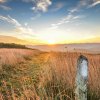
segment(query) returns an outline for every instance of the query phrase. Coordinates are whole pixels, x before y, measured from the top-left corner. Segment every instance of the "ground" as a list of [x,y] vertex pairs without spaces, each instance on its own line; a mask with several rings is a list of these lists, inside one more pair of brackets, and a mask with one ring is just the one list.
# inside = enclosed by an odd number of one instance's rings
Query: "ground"
[[77,60],[80,55],[83,55],[87,57],[89,61],[89,79],[88,86],[89,90],[88,95],[88,100],[90,100],[90,98],[92,98],[91,100],[99,100],[100,95],[100,82],[99,78],[100,74],[100,67],[99,69],[100,63],[100,55],[98,54],[92,54],[72,52],[42,52],[38,50],[15,49],[14,49],[0,49],[0,64],[1,62],[0,71],[0,98],[1,96],[0,100],[42,100],[74,100],[75,96],[74,92],[75,86],[75,79],[77,64]]

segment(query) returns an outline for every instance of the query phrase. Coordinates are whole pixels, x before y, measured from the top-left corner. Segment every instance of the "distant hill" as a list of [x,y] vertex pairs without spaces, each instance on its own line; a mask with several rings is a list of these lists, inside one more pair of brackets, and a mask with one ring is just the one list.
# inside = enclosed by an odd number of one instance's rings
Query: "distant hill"
[[93,37],[95,38],[91,38],[79,41],[82,43],[84,43],[85,40],[85,43],[92,43],[90,42],[95,43],[100,43],[100,37]]
[[27,47],[34,48],[44,51],[68,51],[66,50],[71,51],[83,51],[81,52],[86,51],[87,51],[91,52],[89,51],[94,52],[99,52],[100,54],[100,37],[93,37],[95,38],[91,38],[83,40],[78,41],[75,43],[68,44],[64,44],[50,45],[43,45],[29,46]]
[[80,43],[76,44],[64,44],[50,45],[34,45],[36,46],[29,45],[26,47],[31,48],[38,49],[44,51],[68,51],[66,50],[71,51],[87,51],[100,52],[100,43]]
[[17,37],[7,36],[0,35],[0,43],[10,43],[23,44],[28,44],[28,42],[24,40],[16,38]]

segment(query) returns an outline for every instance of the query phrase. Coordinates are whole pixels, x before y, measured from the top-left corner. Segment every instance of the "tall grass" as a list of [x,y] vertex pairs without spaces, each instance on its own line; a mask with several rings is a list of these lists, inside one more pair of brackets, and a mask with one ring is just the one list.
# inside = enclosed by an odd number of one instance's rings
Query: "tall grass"
[[[77,60],[80,55],[84,55],[88,58],[89,62],[89,71],[88,90],[88,100],[99,100],[100,98],[100,79],[99,81],[100,73],[100,67],[99,69],[100,63],[100,55],[94,54],[71,52],[62,53],[60,52],[44,52],[28,50],[17,49],[4,49],[4,50],[0,52],[1,58],[2,66],[0,70],[0,100],[75,100],[75,92],[74,94],[75,86],[75,81],[77,66]],[[19,63],[19,56],[21,56],[21,59],[25,59],[23,63]],[[5,60],[5,59],[9,59],[7,63]],[[13,64],[11,63],[14,59],[14,63]],[[10,54],[11,52],[11,56]]]
[[39,51],[38,50],[34,50],[22,49],[7,49],[4,48],[0,49],[0,64],[3,65],[1,64],[5,65],[3,64],[12,65],[25,62],[25,60],[29,59],[29,57],[36,55]]
[[43,96],[43,100],[45,100],[45,97],[47,97],[51,99],[52,100],[74,100],[75,98],[75,92],[74,94],[75,88],[75,81],[77,66],[77,60],[79,56],[83,54],[84,55],[88,58],[89,62],[89,74],[88,79],[89,77],[88,84],[88,100],[99,100],[100,98],[100,79],[99,81],[100,73],[100,67],[99,69],[100,63],[100,55],[91,54],[83,53],[69,53],[71,52],[63,53],[51,52],[49,58],[49,59],[46,64],[45,64],[43,68],[43,72],[41,72],[43,76],[44,82],[42,79],[44,85],[42,85],[40,89],[43,89],[41,90],[44,95]]

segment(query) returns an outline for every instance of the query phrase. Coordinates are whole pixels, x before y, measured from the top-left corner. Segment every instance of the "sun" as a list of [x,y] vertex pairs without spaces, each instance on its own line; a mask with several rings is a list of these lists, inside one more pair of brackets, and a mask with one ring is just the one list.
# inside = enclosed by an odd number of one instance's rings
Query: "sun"
[[52,39],[50,40],[49,40],[46,42],[50,45],[56,44],[56,41]]

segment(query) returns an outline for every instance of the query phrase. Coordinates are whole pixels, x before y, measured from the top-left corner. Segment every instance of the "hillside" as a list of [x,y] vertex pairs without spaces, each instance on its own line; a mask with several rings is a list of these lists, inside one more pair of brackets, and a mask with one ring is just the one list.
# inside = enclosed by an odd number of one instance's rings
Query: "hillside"
[[24,40],[16,38],[17,37],[7,36],[0,35],[0,43],[10,43],[23,44],[27,44],[28,42]]
[[30,49],[28,48],[24,45],[12,43],[0,43],[0,48],[12,48],[25,49]]
[[100,43],[100,37],[93,37],[95,38],[91,38],[79,41],[82,43],[84,43],[84,41],[87,43],[91,43],[92,40],[92,43]]
[[27,47],[32,48],[38,49],[44,51],[76,51],[74,50],[78,51],[82,50],[80,51],[84,50],[82,51],[96,52],[100,52],[100,43],[81,43],[79,44],[64,44],[50,45],[37,45],[33,46],[31,45],[27,45]]

